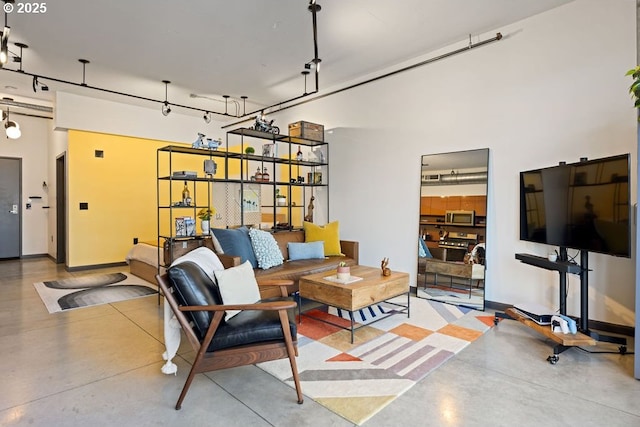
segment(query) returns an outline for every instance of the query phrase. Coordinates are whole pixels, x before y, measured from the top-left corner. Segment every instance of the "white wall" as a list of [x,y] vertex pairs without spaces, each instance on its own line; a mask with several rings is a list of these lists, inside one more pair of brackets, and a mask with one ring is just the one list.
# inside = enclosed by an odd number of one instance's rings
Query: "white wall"
[[[382,257],[390,257],[392,268],[411,272],[414,281],[418,255],[415,238],[418,227],[420,155],[490,147],[488,246],[487,300],[509,304],[528,301],[558,307],[558,274],[519,263],[513,254],[521,252],[545,255],[549,247],[519,241],[518,173],[523,170],[575,161],[582,157],[593,158],[629,152],[636,163],[636,118],[627,90],[630,80],[623,74],[635,65],[635,0],[604,2],[596,0],[578,0],[562,7],[483,35],[479,39],[491,38],[499,30],[504,40],[271,116],[280,124],[302,119],[323,124],[330,129],[330,218],[340,220],[342,237],[360,240],[361,264],[378,265]],[[634,260],[590,254],[590,318],[625,325],[634,325]],[[569,278],[568,314],[579,315],[579,279],[574,276]],[[465,47],[466,41],[442,51]],[[432,57],[444,52],[434,52],[424,57]]]
[[219,116],[214,115],[210,123],[206,124],[201,115],[186,115],[186,110],[181,110],[177,107],[167,116],[162,115],[159,104],[142,107],[87,97],[64,92],[56,92],[56,98],[55,125],[57,129],[72,129],[168,141],[173,142],[191,143],[196,140],[198,132],[203,133],[210,138],[216,139],[220,137],[224,139],[225,133],[220,128]]
[[[51,120],[11,113],[10,117],[19,124],[22,134],[20,138],[13,140],[5,137],[3,126],[0,141],[0,157],[10,157],[22,159],[22,189],[21,193],[22,231],[21,235],[22,241],[22,256],[47,254],[47,230],[50,213],[50,209],[42,208],[49,205],[49,192],[43,189],[42,183],[49,180],[47,173],[48,141],[52,124]],[[31,199],[31,209],[25,209],[30,196],[40,196],[42,199]]]
[[[341,220],[341,238],[360,240],[360,263],[376,266],[384,256],[390,258],[392,268],[410,272],[415,283],[420,185],[420,157],[425,154],[490,147],[488,238],[487,300],[509,304],[530,301],[558,307],[558,274],[518,263],[513,254],[523,252],[545,255],[548,247],[519,241],[518,173],[523,170],[554,165],[559,161],[575,161],[582,157],[593,158],[629,152],[636,162],[636,115],[626,91],[631,80],[623,74],[635,65],[635,1],[578,0],[565,6],[477,37],[482,40],[493,37],[498,30],[505,36],[501,41],[369,84],[271,115],[283,130],[287,123],[302,120],[325,124],[330,142],[330,220]],[[156,109],[146,109],[66,94],[58,97],[56,126],[174,141],[192,141],[197,131],[224,138],[224,131],[212,122],[207,128],[199,118],[171,114],[167,119]],[[590,319],[633,326],[634,261],[594,254],[590,255]],[[569,280],[568,313],[579,315],[579,280],[572,276]],[[468,45],[466,41],[418,59],[414,62]]]

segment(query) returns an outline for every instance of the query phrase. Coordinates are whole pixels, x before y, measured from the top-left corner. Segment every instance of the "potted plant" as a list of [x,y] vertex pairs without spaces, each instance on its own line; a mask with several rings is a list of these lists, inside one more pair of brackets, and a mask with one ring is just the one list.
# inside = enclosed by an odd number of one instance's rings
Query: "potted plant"
[[201,228],[203,234],[209,234],[210,230],[210,221],[211,217],[215,214],[215,208],[203,208],[198,211],[197,215],[201,222]]
[[246,154],[253,154],[255,153],[255,149],[251,146],[247,146],[244,151],[245,151]]
[[347,265],[346,262],[340,262],[337,268],[337,279],[342,280],[348,280],[350,277],[350,266]]
[[286,196],[281,194],[279,189],[276,189],[276,205],[279,206],[286,206]]
[[[633,80],[632,84],[629,88],[629,92],[634,100],[634,108],[640,108],[640,64],[634,68],[626,72],[626,76],[632,76]],[[640,115],[638,119],[640,122]]]

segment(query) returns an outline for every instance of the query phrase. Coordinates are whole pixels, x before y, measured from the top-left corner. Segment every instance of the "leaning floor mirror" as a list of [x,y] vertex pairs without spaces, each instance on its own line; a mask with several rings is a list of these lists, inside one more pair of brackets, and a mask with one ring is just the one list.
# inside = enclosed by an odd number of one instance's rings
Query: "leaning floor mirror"
[[479,149],[466,151],[424,155],[421,162],[420,217],[418,246],[417,297],[483,310],[486,284],[485,275],[487,264],[486,255],[487,193],[489,161],[489,149]]

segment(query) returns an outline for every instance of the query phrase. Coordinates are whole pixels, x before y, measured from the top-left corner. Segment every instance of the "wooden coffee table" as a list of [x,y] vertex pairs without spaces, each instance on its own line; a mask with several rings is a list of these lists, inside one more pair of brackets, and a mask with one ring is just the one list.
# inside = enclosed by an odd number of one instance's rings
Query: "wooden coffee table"
[[[354,342],[354,330],[366,325],[355,327],[354,322],[353,312],[383,302],[397,306],[402,309],[393,311],[369,324],[385,318],[393,314],[402,313],[410,314],[410,296],[409,277],[408,273],[392,271],[391,276],[382,276],[380,268],[376,268],[358,265],[351,267],[351,275],[363,278],[348,285],[324,279],[331,276],[335,277],[335,271],[327,271],[301,277],[299,281],[299,291],[300,297],[322,303],[330,306],[349,311],[351,324],[351,342]],[[407,305],[387,301],[389,299],[407,294]]]

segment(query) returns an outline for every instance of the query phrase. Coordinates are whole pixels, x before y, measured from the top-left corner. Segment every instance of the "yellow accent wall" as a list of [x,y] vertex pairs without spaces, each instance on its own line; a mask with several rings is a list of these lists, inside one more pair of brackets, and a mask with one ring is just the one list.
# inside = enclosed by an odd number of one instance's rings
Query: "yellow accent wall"
[[[157,242],[156,161],[157,148],[176,143],[164,141],[71,130],[68,135],[68,246],[68,268],[123,262],[136,237],[141,241]],[[197,163],[185,164],[183,168],[202,172],[202,158]],[[80,210],[80,203],[88,203],[88,210]],[[103,152],[102,159],[95,156],[96,149]]]

